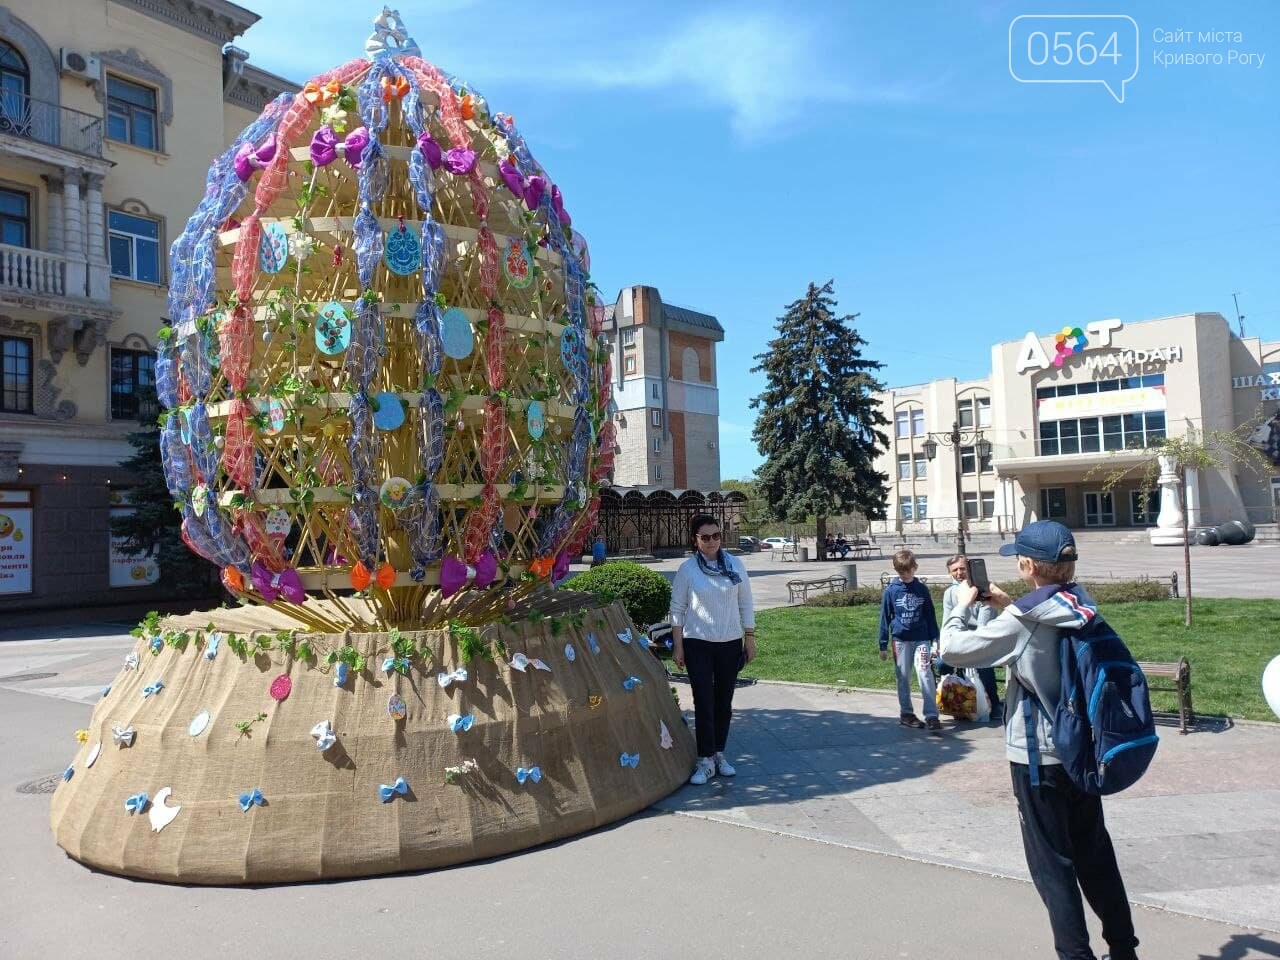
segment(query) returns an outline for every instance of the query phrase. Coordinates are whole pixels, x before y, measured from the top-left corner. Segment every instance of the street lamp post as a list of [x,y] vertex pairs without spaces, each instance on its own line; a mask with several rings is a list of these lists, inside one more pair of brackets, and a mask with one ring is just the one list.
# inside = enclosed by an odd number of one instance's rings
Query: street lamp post
[[939,444],[953,448],[954,452],[954,472],[957,514],[957,553],[965,554],[965,519],[963,512],[960,451],[962,446],[973,444],[975,454],[975,471],[981,473],[980,463],[991,455],[991,443],[985,439],[981,430],[977,429],[960,430],[958,422],[954,422],[950,432],[929,432],[923,444],[923,449],[927,460],[934,461]]

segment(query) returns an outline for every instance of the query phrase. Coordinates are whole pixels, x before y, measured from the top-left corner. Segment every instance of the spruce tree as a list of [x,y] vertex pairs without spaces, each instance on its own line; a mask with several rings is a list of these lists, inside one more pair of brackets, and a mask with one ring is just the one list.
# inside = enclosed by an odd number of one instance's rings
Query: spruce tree
[[837,316],[832,280],[820,287],[810,282],[806,296],[790,304],[777,324],[778,334],[751,372],[765,372],[767,387],[750,405],[760,411],[752,435],[765,462],[755,473],[761,498],[773,519],[801,522],[815,518],[819,558],[825,556],[826,518],[857,510],[870,519],[884,518],[888,476],[875,470],[876,456],[890,444],[881,427],[889,423],[873,394],[885,388],[874,374],[884,365],[862,357],[863,340],[852,325],[856,315]]

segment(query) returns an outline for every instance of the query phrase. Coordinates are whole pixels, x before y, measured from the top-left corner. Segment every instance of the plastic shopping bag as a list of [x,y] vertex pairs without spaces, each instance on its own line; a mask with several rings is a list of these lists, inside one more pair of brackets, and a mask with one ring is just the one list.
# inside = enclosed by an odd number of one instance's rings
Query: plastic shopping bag
[[976,721],[980,723],[988,723],[991,716],[991,705],[984,686],[975,668],[966,668],[963,673],[964,679],[973,684],[976,694]]
[[973,721],[977,713],[977,692],[974,684],[960,676],[952,674],[943,677],[936,689],[935,699],[939,712],[962,720]]

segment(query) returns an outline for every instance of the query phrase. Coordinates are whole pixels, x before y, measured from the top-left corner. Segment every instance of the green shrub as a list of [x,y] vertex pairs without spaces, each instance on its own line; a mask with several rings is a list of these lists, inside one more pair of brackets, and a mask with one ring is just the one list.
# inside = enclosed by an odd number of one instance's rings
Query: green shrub
[[1170,590],[1168,586],[1160,582],[1149,580],[1125,580],[1110,582],[1084,583],[1085,588],[1097,603],[1102,604],[1122,603],[1136,601],[1154,601],[1170,599]]
[[812,607],[843,607],[876,604],[881,602],[882,590],[878,587],[859,587],[850,590],[838,591],[814,595],[807,600],[805,605]]
[[611,561],[570,578],[565,584],[565,588],[594,594],[605,603],[620,599],[634,623],[643,628],[667,618],[671,596],[671,587],[666,577],[644,565],[624,560]]
[[[1085,588],[1098,604],[1167,600],[1170,595],[1169,587],[1159,582],[1148,580],[1119,580],[1094,583],[1084,583]],[[805,606],[826,608],[856,606],[881,603],[882,587],[875,585],[813,596],[806,602]],[[1026,582],[1019,580],[999,582],[998,586],[1012,598],[1016,599],[1028,593],[1030,588]],[[928,588],[940,615],[943,595],[950,582],[930,581]]]

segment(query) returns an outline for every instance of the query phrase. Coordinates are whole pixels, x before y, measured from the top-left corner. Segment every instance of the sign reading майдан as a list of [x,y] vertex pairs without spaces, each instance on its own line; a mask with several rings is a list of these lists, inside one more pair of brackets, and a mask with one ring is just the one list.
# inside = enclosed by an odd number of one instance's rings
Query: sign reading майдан
[[1165,363],[1183,360],[1183,348],[1179,346],[1132,348],[1114,348],[1112,344],[1112,335],[1123,328],[1123,321],[1116,319],[1091,322],[1083,327],[1068,327],[1052,335],[1054,355],[1050,357],[1037,334],[1030,332],[1025,336],[1015,366],[1016,373],[1023,374],[1030,370],[1044,370],[1054,366],[1061,368],[1068,360],[1090,348],[1112,348],[1111,352],[1106,354],[1095,353],[1083,358],[1085,366],[1090,369],[1123,368],[1157,362]]

